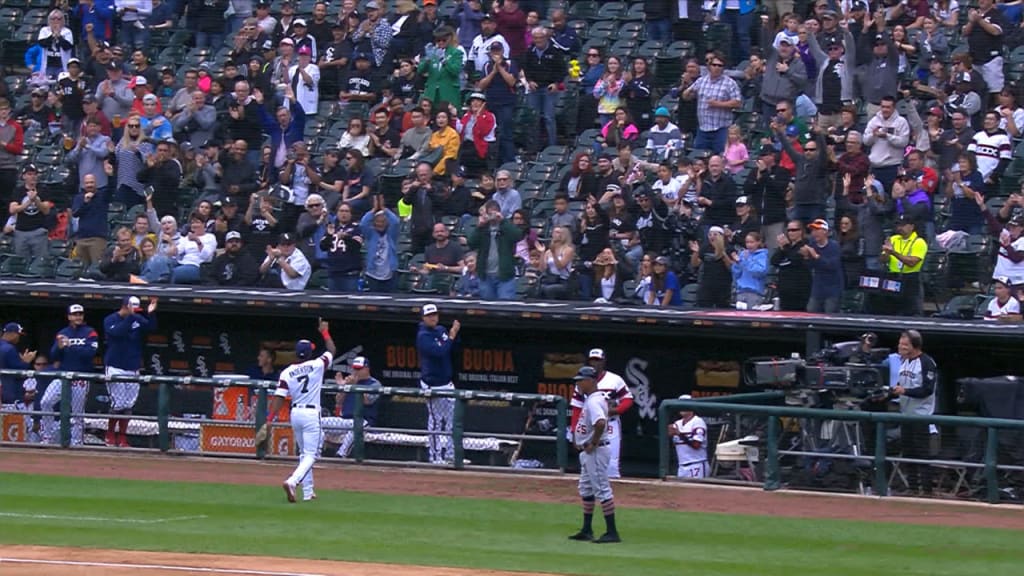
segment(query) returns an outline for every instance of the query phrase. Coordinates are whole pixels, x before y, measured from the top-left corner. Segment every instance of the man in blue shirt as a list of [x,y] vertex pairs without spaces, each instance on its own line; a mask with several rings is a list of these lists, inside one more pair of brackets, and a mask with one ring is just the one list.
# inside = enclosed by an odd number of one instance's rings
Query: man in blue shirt
[[[339,392],[336,397],[336,403],[340,408],[341,423],[338,428],[346,431],[337,451],[338,456],[344,458],[348,457],[355,439],[353,431],[357,395],[353,393]],[[343,377],[339,371],[336,376],[336,383],[340,385],[354,385],[381,388],[381,382],[371,376],[368,359],[362,356],[358,356],[351,361],[352,374]],[[362,410],[363,428],[375,425],[377,417],[377,406],[378,394],[362,394]]]
[[[139,298],[132,296],[123,299],[121,308],[105,318],[103,324],[107,347],[104,357],[107,376],[137,376],[142,366],[142,350],[146,334],[156,329],[157,323],[156,314],[157,298],[151,296],[146,315],[141,314],[142,310]],[[137,400],[140,386],[137,382],[112,381],[107,383],[108,392],[110,397],[110,411],[115,417],[109,419],[106,437],[107,444],[113,446],[128,447],[127,434],[129,417]]]
[[[96,330],[86,324],[84,318],[84,307],[79,304],[71,304],[67,313],[68,325],[58,332],[50,351],[50,356],[55,368],[62,371],[81,372],[94,372],[94,359],[98,351],[98,335]],[[72,424],[71,439],[73,446],[82,444],[85,405],[89,390],[89,380],[71,380],[71,402]],[[40,410],[50,412],[57,412],[62,398],[62,387],[59,383],[47,387],[40,401]],[[41,436],[44,444],[57,440],[58,435],[54,427],[54,416],[42,416]]]
[[[439,389],[454,390],[452,379],[453,373],[452,353],[461,326],[458,320],[453,321],[451,329],[446,331],[439,323],[438,307],[433,304],[425,304],[422,309],[422,318],[416,340],[416,346],[419,356],[421,374],[420,379],[421,388],[425,390],[434,390]],[[427,403],[428,410],[429,454],[430,462],[434,464],[443,464],[454,460],[454,452],[451,440],[451,433],[455,402],[454,398],[439,398],[430,396]]]
[[[28,350],[18,353],[17,346],[24,331],[22,326],[15,322],[9,322],[4,326],[2,336],[0,336],[0,369],[28,370],[32,368],[31,364],[37,352]],[[24,390],[23,383],[20,378],[5,375],[0,377],[0,390],[2,398],[0,402],[6,407],[10,407],[18,403],[29,403],[33,399],[26,397],[31,395]]]
[[829,314],[839,312],[843,286],[843,277],[840,250],[838,244],[829,237],[829,225],[824,219],[817,219],[809,224],[811,239],[809,243],[800,248],[801,255],[805,258],[812,273],[811,292],[806,311]]
[[[17,346],[24,331],[22,326],[15,322],[9,322],[4,326],[2,336],[0,336],[0,369],[30,370],[37,352],[28,350],[18,353]],[[0,408],[10,411],[25,411],[29,409],[35,398],[35,386],[25,387],[25,381],[21,378],[6,375],[0,377],[0,391],[2,391],[2,400]],[[26,426],[30,425],[31,419],[25,416]]]

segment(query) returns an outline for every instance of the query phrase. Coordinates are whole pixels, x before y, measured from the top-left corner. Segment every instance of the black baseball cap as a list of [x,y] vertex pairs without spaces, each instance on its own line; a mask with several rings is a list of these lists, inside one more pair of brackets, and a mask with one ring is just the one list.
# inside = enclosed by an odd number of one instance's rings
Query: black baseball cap
[[592,379],[596,378],[597,374],[596,369],[588,365],[589,366],[584,366],[579,369],[576,375],[573,379],[576,381],[587,379]]
[[298,243],[294,234],[290,233],[284,233],[279,236],[278,240],[278,244],[285,244],[290,245]]

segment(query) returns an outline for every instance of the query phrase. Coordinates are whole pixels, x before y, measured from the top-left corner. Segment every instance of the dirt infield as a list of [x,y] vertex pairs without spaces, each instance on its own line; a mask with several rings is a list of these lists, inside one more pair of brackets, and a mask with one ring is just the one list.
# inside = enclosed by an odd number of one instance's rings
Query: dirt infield
[[166,553],[29,546],[0,546],[0,576],[38,576],[42,574],[59,574],[63,576],[130,576],[233,575],[264,576],[530,576],[524,573],[443,568],[293,559],[269,557]]
[[[681,511],[765,515],[801,518],[824,518],[962,527],[969,526],[1024,530],[1024,517],[1019,506],[993,506],[971,503],[822,495],[802,492],[764,492],[756,489],[643,481],[616,482],[616,502],[619,507],[670,509]],[[497,575],[510,573],[337,562],[318,562],[278,558],[215,556],[20,546],[0,546],[0,576],[52,573],[89,576],[131,574],[147,576],[178,574],[246,574],[255,576],[344,575],[363,576],[459,576],[471,574]],[[265,462],[129,453],[118,454],[20,449],[4,449],[0,461],[0,472],[184,482],[211,482],[276,486],[295,464],[288,462]],[[394,468],[355,466],[329,461],[317,467],[317,488],[373,492],[569,503],[577,503],[574,477],[531,476],[412,468],[397,474]]]

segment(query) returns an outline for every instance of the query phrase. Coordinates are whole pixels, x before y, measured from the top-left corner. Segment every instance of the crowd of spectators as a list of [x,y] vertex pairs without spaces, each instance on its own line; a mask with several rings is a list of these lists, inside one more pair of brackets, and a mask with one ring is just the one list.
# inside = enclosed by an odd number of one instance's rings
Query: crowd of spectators
[[[1019,81],[1024,71],[1020,2],[942,0],[638,1],[645,22],[615,37],[597,33],[603,3],[526,0],[275,2],[240,0],[81,0],[50,10],[25,55],[26,73],[10,73],[0,88],[0,190],[9,206],[2,272],[17,272],[57,255],[79,266],[75,275],[110,281],[365,291],[425,291],[491,299],[577,299],[640,305],[923,314],[929,275],[954,268],[955,253],[971,252],[975,265],[962,280],[968,291],[985,292],[1024,298],[1024,204],[1014,152],[1024,127]],[[626,5],[622,6],[613,27],[627,30]]]

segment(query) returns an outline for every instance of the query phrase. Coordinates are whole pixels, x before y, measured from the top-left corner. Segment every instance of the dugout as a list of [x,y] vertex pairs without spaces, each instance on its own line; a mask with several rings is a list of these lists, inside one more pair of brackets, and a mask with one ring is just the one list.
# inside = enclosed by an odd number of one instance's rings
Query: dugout
[[[1024,335],[1024,326],[966,320],[719,310],[700,311],[627,308],[578,302],[486,302],[412,295],[342,294],[169,286],[133,286],[3,279],[0,283],[0,319],[21,322],[27,330],[23,345],[48,351],[54,333],[65,324],[65,306],[76,301],[87,307],[86,321],[97,328],[126,294],[160,297],[159,328],[148,340],[145,358],[147,372],[156,375],[203,376],[243,372],[253,364],[260,345],[280,349],[279,364],[289,361],[287,352],[297,338],[315,336],[316,317],[330,319],[339,351],[336,368],[344,369],[348,360],[360,354],[369,357],[373,375],[389,386],[417,387],[418,379],[414,341],[419,308],[426,302],[439,302],[444,324],[458,317],[463,324],[463,344],[456,357],[457,386],[467,389],[570,396],[572,377],[590,347],[605,348],[609,368],[623,377],[636,395],[635,407],[622,419],[624,471],[627,475],[654,475],[657,471],[657,406],[660,401],[688,393],[701,397],[751,391],[742,387],[741,364],[747,357],[812,353],[830,342],[850,340],[869,329],[879,334],[883,345],[894,347],[900,329],[915,328],[925,335],[925,350],[935,358],[942,372],[941,408],[944,413],[956,413],[956,378],[995,376],[1016,373],[1018,350]],[[202,413],[209,407],[208,390],[177,390],[171,402],[183,412]],[[389,408],[381,413],[400,420],[426,417],[415,407]],[[520,414],[506,422],[482,411],[480,419],[505,431]]]

